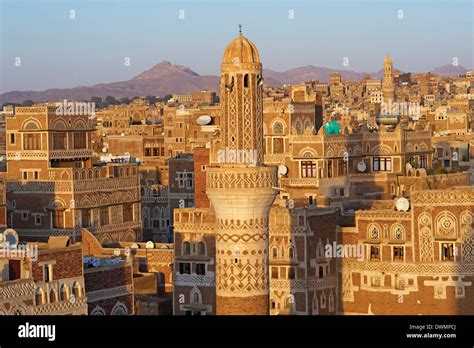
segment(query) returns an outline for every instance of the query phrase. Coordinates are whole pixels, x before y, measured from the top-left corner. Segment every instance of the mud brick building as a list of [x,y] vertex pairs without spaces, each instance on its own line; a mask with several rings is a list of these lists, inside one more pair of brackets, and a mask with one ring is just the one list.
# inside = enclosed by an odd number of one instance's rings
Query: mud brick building
[[141,228],[140,187],[137,165],[128,165],[95,163],[91,142],[95,122],[89,115],[58,115],[56,106],[47,104],[43,106],[25,107],[17,107],[14,115],[7,117],[7,171],[5,179],[7,205],[8,227],[14,227],[22,240],[47,240],[49,236],[69,236],[74,240],[80,238],[80,228],[87,226],[102,242],[124,240],[134,241],[141,238]]
[[104,252],[99,242],[86,230],[82,230],[84,262],[84,272],[85,290],[88,301],[88,315],[129,315],[134,314],[133,273],[133,264],[130,258],[120,253],[116,255],[111,252]]
[[15,315],[72,315],[87,315],[87,300],[85,292],[84,272],[82,266],[82,249],[80,243],[70,244],[69,237],[50,237],[47,243],[30,243],[27,247],[37,248],[37,255],[33,253],[18,257],[0,257],[0,264],[2,271],[2,279],[0,283],[0,314]]
[[340,265],[341,277],[341,301],[340,312],[347,314],[409,314],[416,315],[441,314],[448,315],[472,313],[474,307],[473,296],[474,265],[473,260],[473,238],[474,192],[472,187],[459,187],[443,190],[425,190],[412,193],[410,211],[397,211],[393,209],[356,211],[356,228],[342,228],[339,239],[345,244],[361,244],[364,249],[364,260],[344,259]]

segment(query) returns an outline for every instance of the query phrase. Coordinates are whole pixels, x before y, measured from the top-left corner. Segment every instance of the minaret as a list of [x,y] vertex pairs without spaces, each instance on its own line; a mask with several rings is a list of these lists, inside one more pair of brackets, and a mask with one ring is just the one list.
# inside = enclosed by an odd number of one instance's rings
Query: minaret
[[276,195],[277,178],[276,167],[266,167],[263,163],[263,91],[262,66],[256,46],[240,33],[239,36],[230,43],[225,50],[221,67],[220,94],[221,111],[220,144],[213,146],[210,166],[206,169],[207,173],[206,192],[212,204],[216,219],[216,314],[221,315],[269,315],[268,224],[268,213]]
[[394,102],[395,100],[394,82],[393,71],[393,66],[392,59],[388,54],[384,59],[384,67],[383,90],[383,101],[387,103]]

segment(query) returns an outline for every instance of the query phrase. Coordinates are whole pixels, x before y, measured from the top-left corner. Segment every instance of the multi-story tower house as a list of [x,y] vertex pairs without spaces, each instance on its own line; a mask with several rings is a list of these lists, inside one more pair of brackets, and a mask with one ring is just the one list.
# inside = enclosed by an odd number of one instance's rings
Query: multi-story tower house
[[225,48],[221,69],[221,129],[220,140],[215,144],[211,158],[211,164],[207,169],[206,192],[214,209],[216,222],[215,228],[216,238],[216,314],[269,314],[268,243],[268,212],[276,194],[275,188],[277,179],[276,167],[266,167],[263,163],[263,135],[262,66],[256,46],[241,34]]
[[[404,210],[384,209],[358,210],[355,214],[355,227],[342,227],[339,235],[344,245],[363,245],[363,259],[346,258],[341,260],[340,269],[341,275],[340,292],[342,299],[340,311],[349,314],[402,315],[426,315],[435,312],[441,315],[459,315],[472,313],[474,306],[473,297],[474,289],[472,285],[474,272],[473,251],[473,208],[474,190],[468,186],[459,186],[446,189],[429,189],[413,192],[410,196],[410,202]],[[439,175],[435,181],[441,181]]]
[[0,258],[0,266],[2,270],[0,278],[0,315],[87,315],[88,299],[84,291],[85,287],[81,243],[71,244],[68,237],[51,237],[47,243],[31,243],[19,246],[24,251],[15,254],[9,253],[3,248]]
[[7,169],[6,182],[8,221],[8,227],[14,227],[22,240],[44,240],[53,235],[65,235],[73,238],[80,237],[80,227],[88,228],[102,242],[125,241],[134,241],[141,238],[140,189],[137,165],[121,164],[106,165],[102,163],[94,164],[91,140],[94,129],[94,119],[88,115],[58,115],[56,105],[44,105],[46,106],[18,107],[14,116],[7,117]]
[[390,56],[386,56],[384,59],[384,68],[383,91],[383,100],[387,103],[395,101],[394,79],[392,58]]

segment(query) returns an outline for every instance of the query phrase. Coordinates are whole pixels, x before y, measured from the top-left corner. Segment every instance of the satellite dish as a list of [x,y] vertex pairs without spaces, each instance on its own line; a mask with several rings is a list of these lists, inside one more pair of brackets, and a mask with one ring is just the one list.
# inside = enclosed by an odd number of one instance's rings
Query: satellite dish
[[130,253],[133,257],[134,256],[138,253],[139,245],[137,243],[133,243],[134,244],[131,244],[130,249]]
[[286,175],[288,172],[288,168],[284,165],[279,165],[278,170],[278,175]]
[[405,197],[401,197],[397,199],[396,204],[396,209],[399,211],[404,211],[404,212],[408,211],[409,207],[410,207],[410,203],[409,203],[408,199],[404,198]]
[[146,249],[153,249],[154,247],[154,243],[152,241],[148,241],[146,244]]
[[365,162],[362,161],[357,164],[357,168],[359,172],[363,172],[365,171],[367,167],[365,163]]
[[6,244],[7,242],[9,246],[17,246],[19,242],[19,238],[17,233],[14,229],[8,228],[10,229],[6,229],[3,233],[3,240]]
[[210,123],[212,119],[209,115],[203,115],[198,117],[196,122],[200,125],[206,125]]

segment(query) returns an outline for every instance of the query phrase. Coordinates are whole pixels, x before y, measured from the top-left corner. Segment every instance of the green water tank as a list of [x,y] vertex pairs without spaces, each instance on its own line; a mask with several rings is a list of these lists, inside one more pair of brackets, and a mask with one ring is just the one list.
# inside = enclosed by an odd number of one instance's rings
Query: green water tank
[[337,122],[333,121],[331,121],[324,124],[324,128],[327,135],[328,134],[334,135],[339,134],[340,130],[340,126]]

